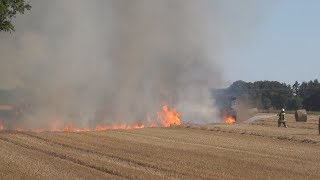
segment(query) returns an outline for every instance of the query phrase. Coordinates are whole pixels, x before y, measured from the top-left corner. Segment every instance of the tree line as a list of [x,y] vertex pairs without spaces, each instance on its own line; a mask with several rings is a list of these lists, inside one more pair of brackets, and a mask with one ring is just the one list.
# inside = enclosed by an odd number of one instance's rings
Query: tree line
[[288,110],[295,110],[303,108],[309,111],[320,111],[320,82],[316,79],[308,82],[302,82],[301,84],[297,81],[292,85],[275,81],[261,81],[251,82],[237,81],[232,84],[228,88],[224,89],[213,90],[213,95],[215,99],[216,104],[221,108],[225,108],[231,106],[233,102],[238,101],[243,102],[247,104],[251,107],[256,107],[260,109],[280,109],[284,108]]

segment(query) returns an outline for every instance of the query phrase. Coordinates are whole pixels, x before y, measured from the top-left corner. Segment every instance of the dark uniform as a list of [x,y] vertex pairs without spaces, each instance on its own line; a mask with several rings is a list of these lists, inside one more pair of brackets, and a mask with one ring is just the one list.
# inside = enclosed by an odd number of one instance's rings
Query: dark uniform
[[282,126],[280,125],[283,124],[286,129],[287,127],[285,117],[285,113],[283,109],[278,115],[279,116],[278,123],[278,127]]

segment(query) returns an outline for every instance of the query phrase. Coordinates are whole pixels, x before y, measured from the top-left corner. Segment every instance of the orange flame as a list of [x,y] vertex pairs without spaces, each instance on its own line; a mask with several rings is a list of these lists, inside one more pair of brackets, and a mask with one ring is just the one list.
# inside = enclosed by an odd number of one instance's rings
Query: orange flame
[[[63,128],[63,121],[56,120],[52,121],[51,128],[45,129],[29,129],[17,127],[13,129],[17,131],[41,132],[92,132],[96,131],[97,132],[111,130],[115,130],[120,129],[124,130],[133,129],[141,129],[147,127],[169,127],[172,125],[181,125],[180,114],[180,113],[176,111],[177,110],[173,108],[169,108],[166,104],[162,105],[161,112],[157,112],[157,118],[153,120],[149,114],[147,114],[146,121],[145,123],[122,124],[118,124],[98,125],[93,129],[86,128],[80,129],[82,128],[75,127],[70,123],[66,124]],[[4,128],[0,122],[0,130],[4,129]]]
[[230,116],[225,116],[224,119],[225,123],[228,124],[232,124],[236,122],[235,118],[234,118]]
[[0,131],[4,130],[4,128],[3,124],[0,123]]
[[68,124],[64,127],[63,132],[90,132],[90,129],[88,128],[81,129],[73,127],[73,125],[72,124]]
[[178,112],[173,108],[169,108],[165,103],[162,107],[162,111],[158,113],[158,120],[161,124],[162,126],[167,127],[171,126],[172,125],[181,125],[180,116],[181,116],[179,112]]
[[94,131],[100,132],[102,131],[113,130],[122,129],[120,130],[136,129],[140,129],[145,128],[145,125],[141,124],[142,125],[138,124],[131,125],[125,124],[118,124],[120,125],[116,125],[104,126],[100,125],[96,126],[95,130]]
[[159,126],[154,122],[152,120],[151,116],[148,114],[147,113],[146,120],[147,118],[148,127],[154,128]]

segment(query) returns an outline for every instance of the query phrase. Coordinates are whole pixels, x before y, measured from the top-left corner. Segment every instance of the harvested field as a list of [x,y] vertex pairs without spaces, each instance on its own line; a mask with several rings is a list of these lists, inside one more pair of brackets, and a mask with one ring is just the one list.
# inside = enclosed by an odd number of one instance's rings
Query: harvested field
[[0,132],[0,176],[6,178],[24,178],[75,179],[185,179],[304,179],[320,179],[320,137],[318,133],[317,116],[311,116],[307,123],[295,122],[294,115],[288,115],[288,128],[277,128],[276,117],[263,118],[250,124],[215,125],[199,126],[183,126],[167,128],[151,128],[131,130],[115,130],[103,132],[77,133],[42,133],[20,132]]

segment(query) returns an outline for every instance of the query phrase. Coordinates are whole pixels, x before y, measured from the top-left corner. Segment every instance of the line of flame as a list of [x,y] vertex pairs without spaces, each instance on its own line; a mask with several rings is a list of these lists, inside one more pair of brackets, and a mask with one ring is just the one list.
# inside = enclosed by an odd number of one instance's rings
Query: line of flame
[[[181,125],[180,115],[181,114],[174,109],[175,108],[169,108],[165,103],[163,106],[162,104],[161,112],[157,112],[157,121],[158,122],[154,123],[149,115],[147,115],[147,121],[149,121],[145,124],[138,123],[130,124],[125,124],[103,125],[98,125],[94,128],[96,129],[82,128],[84,129],[74,127],[72,124],[67,124],[62,128],[57,128],[58,122],[59,121],[53,121],[54,128],[50,129],[29,129],[17,127],[12,129],[16,131],[40,132],[95,132],[120,129],[126,130],[131,129],[140,129],[148,127],[152,128],[155,127],[168,127],[174,125]],[[0,131],[1,131],[5,129],[4,125],[0,123]]]

